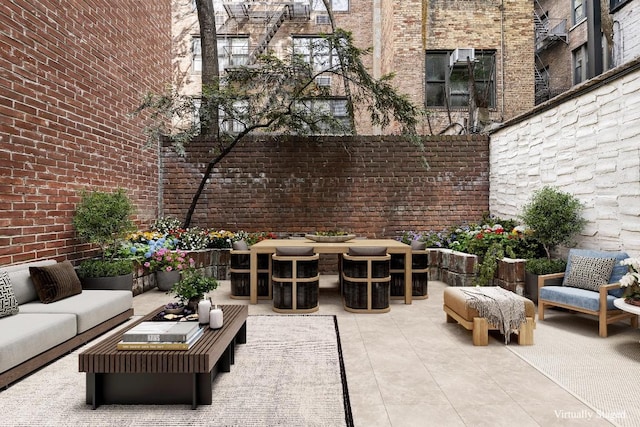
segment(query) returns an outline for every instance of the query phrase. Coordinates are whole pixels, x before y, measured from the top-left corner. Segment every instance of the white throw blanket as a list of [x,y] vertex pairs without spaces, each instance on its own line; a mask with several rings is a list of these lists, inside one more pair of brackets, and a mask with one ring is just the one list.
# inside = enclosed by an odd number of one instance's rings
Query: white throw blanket
[[463,291],[467,296],[467,302],[469,306],[477,310],[480,316],[486,319],[490,325],[497,326],[505,338],[505,344],[509,343],[511,331],[517,331],[526,320],[525,311],[525,304],[523,298],[518,298],[515,294],[500,287],[496,286],[494,287],[477,287],[470,289],[464,289]]

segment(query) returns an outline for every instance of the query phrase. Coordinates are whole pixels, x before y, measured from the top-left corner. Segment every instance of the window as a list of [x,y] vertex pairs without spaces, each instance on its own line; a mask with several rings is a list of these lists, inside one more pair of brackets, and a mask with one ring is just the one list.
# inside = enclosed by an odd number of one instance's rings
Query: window
[[583,44],[582,46],[577,49],[573,51],[573,64],[574,74],[573,83],[576,84],[583,82],[587,79],[588,58],[587,53],[587,44]]
[[235,101],[232,106],[232,110],[227,115],[224,110],[220,109],[219,112],[219,126],[221,131],[232,133],[239,133],[245,129],[245,124],[234,117],[246,118],[248,105],[246,101]]
[[610,0],[610,12],[613,12],[619,8],[623,6],[622,5],[626,4],[631,0]]
[[573,24],[577,24],[580,21],[586,17],[586,0],[572,0],[573,2]]
[[202,57],[201,42],[200,37],[192,37],[192,73],[202,73]]
[[[449,107],[454,108],[465,107],[469,105],[469,76],[467,64],[455,64],[450,67],[450,59],[451,51],[427,51],[426,56],[426,91],[425,98],[427,107]],[[495,51],[487,51],[475,50],[475,61],[473,65],[475,83],[477,96],[476,103],[480,105],[485,104],[490,108],[495,107]]]
[[[349,0],[329,0],[331,7],[333,12],[347,12],[349,9]],[[313,0],[312,7],[314,11],[320,11],[322,12],[326,10],[323,0]]]
[[243,37],[234,37],[218,36],[217,43],[219,67],[220,73],[223,73],[225,69],[235,66],[247,65],[249,57],[249,38],[245,36]]
[[333,67],[339,64],[339,61],[335,50],[330,48],[328,40],[318,37],[293,37],[293,54],[300,57],[303,61],[312,65],[314,71],[319,72]]
[[310,99],[302,103],[300,107],[317,114],[331,116],[337,123],[333,124],[319,122],[318,126],[324,134],[329,133],[332,127],[334,128],[342,128],[345,130],[350,129],[350,122],[347,104],[347,100],[343,98],[321,99],[315,98],[317,99]]

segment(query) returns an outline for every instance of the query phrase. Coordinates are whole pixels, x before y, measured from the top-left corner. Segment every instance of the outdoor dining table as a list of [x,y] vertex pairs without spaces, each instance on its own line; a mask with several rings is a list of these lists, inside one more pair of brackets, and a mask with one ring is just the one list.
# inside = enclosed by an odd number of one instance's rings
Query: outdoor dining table
[[274,254],[279,247],[312,247],[315,253],[324,254],[338,254],[347,253],[350,247],[386,247],[389,254],[403,254],[405,258],[404,261],[405,286],[404,299],[405,304],[412,304],[412,251],[411,246],[392,239],[354,239],[343,242],[318,242],[306,238],[302,239],[265,239],[250,246],[250,304],[257,304],[258,300],[258,254]]

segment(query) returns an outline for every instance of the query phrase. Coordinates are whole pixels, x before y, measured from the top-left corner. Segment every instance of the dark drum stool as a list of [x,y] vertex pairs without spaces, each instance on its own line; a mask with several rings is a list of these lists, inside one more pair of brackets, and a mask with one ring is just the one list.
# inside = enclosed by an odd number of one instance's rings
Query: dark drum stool
[[[426,244],[423,242],[411,241],[412,253],[412,299],[428,299],[428,281],[429,253],[426,249]],[[405,282],[404,265],[405,259],[403,255],[399,254],[391,254],[391,299],[403,299],[405,295]]]
[[[236,299],[250,299],[250,251],[244,240],[233,242],[233,247],[230,254],[231,258],[230,272],[231,286],[231,298]],[[257,276],[258,284],[257,282],[258,299],[272,299],[270,278],[271,274],[270,267],[270,254],[258,254]]]
[[310,313],[318,310],[319,277],[318,266],[319,254],[315,254],[312,248],[288,247],[276,248],[276,252],[272,257],[273,311],[281,313]]
[[386,252],[386,248],[368,247],[359,247],[357,248],[350,248],[348,253],[342,255],[342,288],[344,309],[349,312],[360,313],[382,313],[390,311],[390,262],[391,256]]

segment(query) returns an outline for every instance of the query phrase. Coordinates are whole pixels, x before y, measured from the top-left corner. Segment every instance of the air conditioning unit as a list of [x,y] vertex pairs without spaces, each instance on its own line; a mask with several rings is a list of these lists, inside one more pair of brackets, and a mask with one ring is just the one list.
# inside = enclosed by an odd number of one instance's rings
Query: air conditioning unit
[[326,87],[331,86],[331,77],[329,76],[319,76],[314,80],[316,80],[316,84],[321,87]]
[[467,57],[471,61],[475,60],[475,48],[456,48],[452,53],[450,57],[450,66],[452,67],[456,65],[467,65]]

